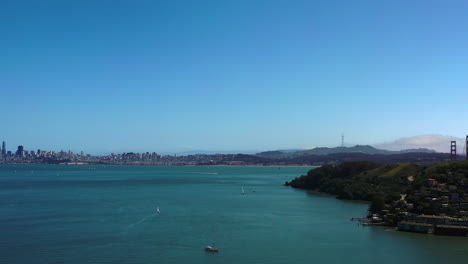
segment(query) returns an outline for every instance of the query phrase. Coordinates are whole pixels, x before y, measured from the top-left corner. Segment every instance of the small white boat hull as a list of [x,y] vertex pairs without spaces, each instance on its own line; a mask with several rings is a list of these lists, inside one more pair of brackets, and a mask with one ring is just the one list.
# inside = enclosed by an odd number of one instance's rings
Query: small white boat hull
[[205,251],[212,252],[218,252],[218,249],[214,247],[210,246],[206,246],[205,249]]

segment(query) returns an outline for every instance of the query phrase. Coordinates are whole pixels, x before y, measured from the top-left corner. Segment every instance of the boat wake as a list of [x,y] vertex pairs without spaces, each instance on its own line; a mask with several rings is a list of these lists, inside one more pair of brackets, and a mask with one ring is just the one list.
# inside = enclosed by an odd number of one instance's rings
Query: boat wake
[[124,233],[126,236],[129,232],[129,231],[140,225],[149,219],[155,216],[153,215],[155,214],[151,214],[151,215],[146,216],[141,219],[138,221],[134,223],[128,225],[125,230]]

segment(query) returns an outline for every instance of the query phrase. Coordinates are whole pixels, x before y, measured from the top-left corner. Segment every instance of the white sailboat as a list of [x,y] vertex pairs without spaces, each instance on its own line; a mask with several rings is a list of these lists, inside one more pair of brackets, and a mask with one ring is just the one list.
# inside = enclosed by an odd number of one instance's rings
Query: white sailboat
[[214,241],[212,244],[205,247],[205,251],[210,252],[217,252],[220,250],[214,246]]
[[220,250],[214,246],[214,243],[211,243],[213,244],[205,247],[205,251],[210,252],[217,252]]
[[160,214],[160,210],[158,205],[156,212],[159,214]]
[[212,246],[207,246],[205,247],[205,251],[212,252],[218,252],[218,248],[214,247],[214,245]]

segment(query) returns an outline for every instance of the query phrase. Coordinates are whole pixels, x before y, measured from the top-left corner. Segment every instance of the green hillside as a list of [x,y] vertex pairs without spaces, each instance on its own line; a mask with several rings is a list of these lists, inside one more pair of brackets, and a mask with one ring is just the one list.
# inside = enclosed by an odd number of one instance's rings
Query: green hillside
[[455,216],[467,214],[468,208],[468,161],[436,163],[426,167],[413,164],[398,164],[382,165],[365,161],[344,163],[338,166],[328,165],[315,169],[310,170],[307,174],[294,179],[288,184],[293,187],[320,191],[335,195],[340,199],[364,200],[371,201],[370,212],[377,212],[384,209],[394,210],[420,214],[451,215]]

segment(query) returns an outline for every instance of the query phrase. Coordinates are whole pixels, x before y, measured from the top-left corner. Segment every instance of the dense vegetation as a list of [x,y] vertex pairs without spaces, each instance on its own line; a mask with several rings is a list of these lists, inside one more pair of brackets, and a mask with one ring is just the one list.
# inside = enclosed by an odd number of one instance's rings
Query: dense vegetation
[[364,200],[376,202],[374,206],[387,202],[400,199],[400,194],[408,192],[409,185],[408,176],[414,176],[418,174],[420,169],[417,165],[411,164],[402,164],[380,165],[372,162],[364,161],[359,162],[350,162],[344,163],[338,166],[327,165],[316,169],[310,170],[307,175],[295,179],[289,184],[293,187],[307,189],[313,189],[335,195],[341,199]]
[[[448,162],[436,163],[424,168],[420,177],[416,178],[412,184],[412,191],[408,196],[406,200],[414,205],[413,212],[422,214],[462,216],[460,212],[468,212],[468,161],[460,161],[458,162]],[[433,179],[437,182],[437,186],[429,188],[427,183],[429,179]]]
[[[297,178],[287,184],[297,188],[316,190],[335,195],[341,199],[350,199],[371,201],[370,212],[377,212],[387,207],[400,207],[411,202],[411,209],[407,210],[415,213],[436,214],[456,214],[457,208],[464,204],[468,191],[468,161],[436,163],[427,167],[413,164],[389,164],[381,165],[367,161],[358,162],[347,162],[337,166],[327,165],[309,171],[306,175]],[[438,183],[427,189],[428,179],[433,179]],[[458,197],[457,200],[448,199],[444,202],[445,196]]]

